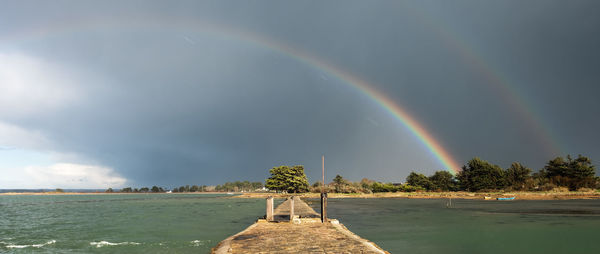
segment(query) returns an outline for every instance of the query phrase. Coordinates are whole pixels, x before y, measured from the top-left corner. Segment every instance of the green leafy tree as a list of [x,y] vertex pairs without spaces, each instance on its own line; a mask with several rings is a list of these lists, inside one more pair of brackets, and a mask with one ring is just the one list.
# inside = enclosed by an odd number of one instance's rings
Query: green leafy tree
[[322,182],[320,181],[315,181],[317,182],[313,183],[312,187],[315,188],[321,188],[322,186]]
[[374,182],[371,188],[373,192],[397,192],[398,190],[398,188],[394,185],[392,183],[388,183]]
[[462,167],[462,171],[457,176],[460,186],[464,189],[468,191],[493,190],[503,188],[505,184],[504,171],[498,166],[490,163],[479,158],[475,157]]
[[450,172],[446,171],[436,171],[433,175],[429,177],[429,179],[431,183],[434,190],[449,191],[455,191],[457,188],[457,183],[455,178]]
[[271,190],[281,191],[289,193],[293,193],[308,192],[308,181],[306,175],[305,175],[303,166],[298,165],[291,167],[285,166],[275,167],[270,170],[271,177],[267,178],[265,182],[266,182],[265,186]]
[[333,180],[333,181],[335,184],[339,184],[341,185],[346,183],[345,179],[341,176],[340,175],[336,175],[336,176]]
[[109,188],[104,192],[109,193],[113,193],[114,192],[112,188]]
[[564,186],[569,188],[569,190],[575,190],[579,188],[586,187],[592,188],[595,187],[595,166],[592,164],[591,159],[581,155],[574,159],[568,154],[566,161],[563,157],[557,157],[549,161],[542,171],[551,182],[559,186]]
[[156,193],[160,192],[160,191],[159,187],[155,186],[154,185],[151,189],[151,192]]
[[140,187],[140,192],[149,192],[149,188],[147,187],[142,187],[141,189]]
[[280,167],[275,167],[270,170],[270,172],[271,176],[267,179],[266,178],[265,187],[271,190],[274,190],[278,192],[287,190],[286,189],[286,185],[287,179],[288,179],[290,174],[289,171],[290,171],[288,166],[278,166]]
[[121,192],[126,193],[131,193],[133,191],[131,187],[127,187],[122,189],[121,188]]
[[259,190],[263,188],[263,184],[260,182],[252,182],[251,185],[251,187],[253,191],[255,190]]
[[406,177],[407,184],[412,185],[410,186],[420,187],[424,189],[430,190],[433,189],[433,185],[429,178],[424,175],[419,173],[412,172]]
[[360,184],[363,189],[368,191],[372,191],[372,186],[375,181],[374,180],[366,179],[368,178],[363,178],[362,180],[361,178]]
[[345,187],[349,184],[348,183],[342,176],[338,175],[336,175],[336,176],[333,180],[334,189],[336,193],[345,193],[347,188]]
[[530,168],[524,166],[517,162],[514,162],[506,171],[505,177],[507,186],[515,190],[522,190],[526,189],[526,185],[533,180],[531,175],[532,171]]

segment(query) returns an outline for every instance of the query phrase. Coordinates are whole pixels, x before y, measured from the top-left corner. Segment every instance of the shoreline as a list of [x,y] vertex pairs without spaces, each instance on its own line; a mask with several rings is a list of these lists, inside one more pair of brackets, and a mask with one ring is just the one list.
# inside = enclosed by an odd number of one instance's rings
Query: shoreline
[[[0,193],[0,196],[8,196],[31,195],[36,195],[40,196],[51,195],[125,195],[144,194],[148,194],[152,195],[159,194],[175,194],[179,195],[200,194],[221,194],[225,195],[228,193],[222,192],[188,192],[166,193],[154,193],[150,192],[146,193],[137,192],[139,193],[130,192],[132,193],[118,192],[114,192],[110,193],[104,192],[6,192],[4,193]],[[239,192],[234,194],[240,194]]]
[[[470,199],[475,200],[479,199],[484,200],[485,197],[490,197],[494,200],[499,197],[516,197],[516,200],[562,200],[585,199],[600,199],[600,192],[595,191],[589,192],[394,192],[390,192],[366,194],[362,194],[352,193],[348,194],[340,193],[328,193],[328,198],[395,198],[418,199]],[[158,195],[164,194],[187,195],[218,194],[225,195],[229,193],[225,192],[199,192],[155,193],[124,193],[116,192],[112,193],[100,192],[8,192],[4,193],[0,193],[0,196],[16,196],[29,195],[33,196],[72,195],[133,195],[137,194]],[[233,192],[234,196],[225,196],[229,198],[266,198],[270,196],[277,198],[285,198],[294,195],[303,198],[319,198],[321,193],[307,193],[291,194],[260,192]]]
[[[503,192],[429,192],[408,192],[361,194],[328,193],[328,198],[395,198],[418,199],[461,199],[484,200],[485,197],[490,197],[494,200],[499,197],[516,197],[515,200],[561,200],[584,199],[600,199],[600,192],[594,191],[592,192]],[[269,193],[241,193],[241,195],[234,196],[230,198],[266,198],[270,196],[281,198],[287,197],[293,194]],[[304,198],[319,198],[321,193],[303,193],[294,195]]]

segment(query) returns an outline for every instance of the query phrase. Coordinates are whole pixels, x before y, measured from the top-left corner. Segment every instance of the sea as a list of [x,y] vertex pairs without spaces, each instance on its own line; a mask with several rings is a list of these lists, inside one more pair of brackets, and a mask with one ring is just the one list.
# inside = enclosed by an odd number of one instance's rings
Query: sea
[[[12,195],[0,196],[0,253],[207,253],[222,240],[246,228],[265,213],[265,199],[237,199],[227,195],[205,194],[94,194],[90,195]],[[328,200],[328,216],[337,219],[353,232],[374,242],[384,249],[393,253],[600,253],[600,200],[514,201],[455,200],[437,199],[363,199],[346,198]],[[318,211],[319,201],[308,199],[308,203]]]

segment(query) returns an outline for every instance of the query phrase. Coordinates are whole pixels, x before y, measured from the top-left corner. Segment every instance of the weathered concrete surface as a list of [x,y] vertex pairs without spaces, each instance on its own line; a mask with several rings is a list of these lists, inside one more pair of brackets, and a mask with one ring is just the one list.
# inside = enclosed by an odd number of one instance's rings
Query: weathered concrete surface
[[[289,223],[289,214],[279,222],[267,222],[264,220],[260,220],[243,231],[224,240],[217,247],[213,249],[213,253],[334,253],[387,253],[373,243],[361,238],[345,228],[335,220],[331,220],[331,223],[321,223],[319,214],[317,213],[304,202],[297,198],[294,208],[295,213],[301,217],[300,224]],[[286,211],[289,212],[289,201],[286,201],[276,208],[276,217],[285,215]]]
[[[315,212],[309,205],[304,202],[298,197],[294,197],[295,202],[294,209],[294,214],[302,218],[320,218],[319,213]],[[291,200],[289,199],[280,204],[275,210],[274,213],[274,220],[279,222],[288,221],[291,219],[289,218],[290,212],[290,208]]]

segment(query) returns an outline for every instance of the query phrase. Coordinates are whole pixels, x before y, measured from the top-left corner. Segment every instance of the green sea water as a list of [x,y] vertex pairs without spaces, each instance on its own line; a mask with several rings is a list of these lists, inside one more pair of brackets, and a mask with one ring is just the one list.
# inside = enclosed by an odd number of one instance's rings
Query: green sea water
[[[451,208],[447,208],[448,200],[442,199],[329,199],[328,217],[336,218],[353,232],[376,243],[384,249],[393,253],[497,253],[501,254],[514,253],[600,253],[600,200],[525,201],[521,200],[509,201],[453,200]],[[313,200],[312,206],[318,208],[318,200]]]
[[253,223],[259,216],[264,214],[265,201],[261,199],[229,199],[222,195],[188,194],[132,194],[130,195],[67,195],[45,196],[0,196],[0,252],[21,253],[206,253],[223,239],[242,230]]
[[[232,199],[225,195],[187,194],[132,194],[128,195],[69,195],[47,196],[0,196],[0,253],[206,253],[223,239],[244,229],[265,213],[265,199]],[[393,253],[600,253],[600,200],[532,201],[507,201],[453,200],[452,208],[446,208],[447,200],[397,199],[330,199],[328,213],[330,217],[338,219],[352,231]],[[318,200],[308,200],[314,207],[318,207]]]

